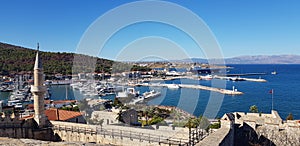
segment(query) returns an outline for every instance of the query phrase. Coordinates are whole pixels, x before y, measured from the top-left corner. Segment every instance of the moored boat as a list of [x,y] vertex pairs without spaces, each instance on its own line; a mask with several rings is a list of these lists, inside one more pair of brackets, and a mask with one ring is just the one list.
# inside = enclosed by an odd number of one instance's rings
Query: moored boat
[[146,99],[156,97],[161,95],[162,94],[158,91],[152,90],[151,91],[143,93],[144,98]]
[[170,89],[176,89],[180,88],[180,86],[176,84],[167,84],[167,87]]

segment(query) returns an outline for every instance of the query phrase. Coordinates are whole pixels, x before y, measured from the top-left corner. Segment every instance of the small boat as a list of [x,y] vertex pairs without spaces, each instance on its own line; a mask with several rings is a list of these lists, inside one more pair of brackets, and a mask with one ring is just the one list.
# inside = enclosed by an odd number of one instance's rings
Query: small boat
[[213,78],[213,76],[211,75],[207,75],[203,76],[200,76],[201,79],[206,80],[212,80]]
[[143,93],[143,95],[145,99],[150,98],[156,97],[160,95],[161,95],[161,93],[157,91],[153,90],[151,90],[151,91]]
[[15,90],[15,87],[11,85],[4,85],[0,88],[0,92],[11,92]]
[[133,99],[132,100],[132,101],[128,103],[129,105],[133,105],[140,102],[143,102],[144,98],[145,100],[144,96],[139,96]]
[[23,102],[20,100],[9,100],[7,103],[8,106],[14,106],[18,103]]
[[23,108],[23,104],[19,102],[20,103],[17,103],[13,106],[16,108],[22,109]]
[[272,75],[276,75],[278,73],[276,71],[272,71],[271,73]]
[[138,97],[139,93],[139,91],[135,91],[135,89],[133,88],[128,88],[124,91],[120,92],[117,93],[116,97],[122,97],[120,98],[124,97],[122,98],[129,97]]
[[176,89],[180,88],[180,86],[176,84],[167,84],[167,87],[170,89]]

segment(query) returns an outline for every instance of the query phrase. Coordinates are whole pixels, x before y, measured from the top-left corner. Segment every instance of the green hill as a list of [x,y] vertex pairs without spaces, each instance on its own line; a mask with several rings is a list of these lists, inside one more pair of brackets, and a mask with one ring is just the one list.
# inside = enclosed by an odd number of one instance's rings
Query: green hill
[[[26,48],[3,43],[0,43],[0,74],[4,75],[18,73],[23,71],[28,72],[33,71],[33,67],[35,58],[36,50]],[[72,67],[73,63],[74,53],[68,53],[62,52],[64,53],[42,52],[41,50],[41,57],[43,61],[43,66],[45,74],[54,74],[58,73],[65,74],[72,74]],[[85,55],[79,55],[83,62],[89,58],[98,60],[94,69],[90,71],[100,72],[102,71],[109,72],[112,65],[113,61],[105,59],[98,58]]]

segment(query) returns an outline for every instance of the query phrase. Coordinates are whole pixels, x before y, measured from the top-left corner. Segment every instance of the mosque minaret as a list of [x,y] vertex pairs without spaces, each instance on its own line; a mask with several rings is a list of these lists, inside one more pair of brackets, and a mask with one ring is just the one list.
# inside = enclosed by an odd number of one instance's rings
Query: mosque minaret
[[40,128],[48,126],[47,125],[47,118],[44,111],[45,110],[44,103],[44,99],[45,93],[47,89],[45,85],[44,87],[44,77],[42,63],[41,59],[39,55],[39,45],[38,43],[37,49],[36,58],[34,66],[34,85],[31,86],[31,91],[34,97],[34,112],[35,110],[34,118]]

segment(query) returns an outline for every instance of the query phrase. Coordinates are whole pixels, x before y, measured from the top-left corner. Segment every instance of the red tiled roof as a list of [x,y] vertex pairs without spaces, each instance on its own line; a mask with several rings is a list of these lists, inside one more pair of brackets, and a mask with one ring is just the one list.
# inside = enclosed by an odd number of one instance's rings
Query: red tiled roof
[[27,115],[29,116],[24,116],[20,118],[20,120],[24,120],[33,118],[35,116],[33,115]]
[[45,110],[45,114],[48,118],[49,120],[60,121],[64,121],[77,117],[82,116],[82,113],[81,112],[69,111],[65,110],[61,110],[54,108],[50,108],[52,109]]

